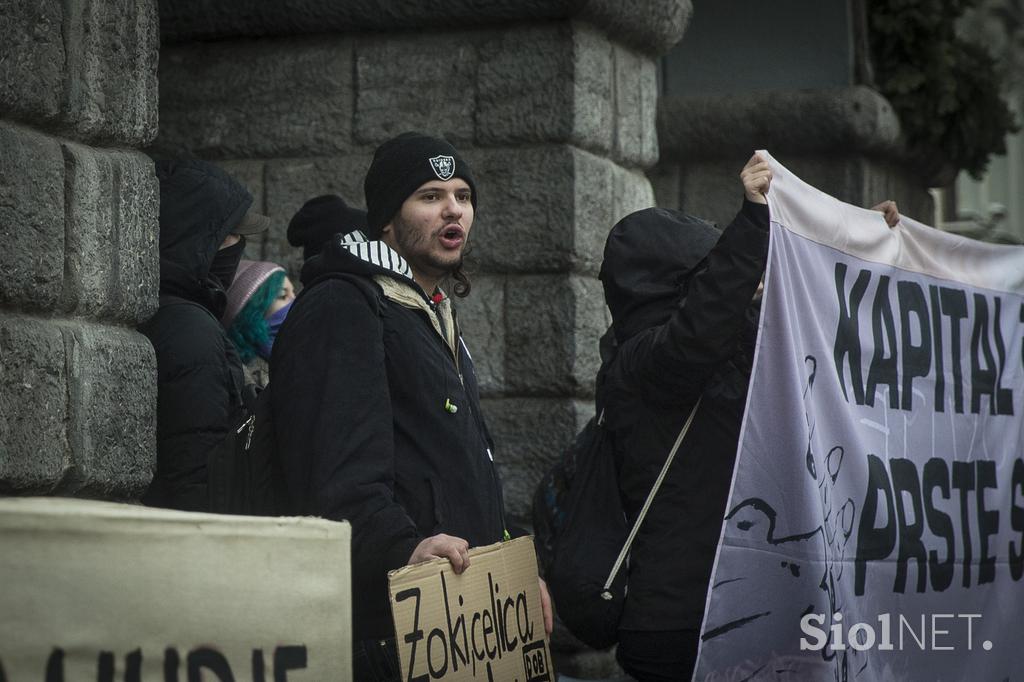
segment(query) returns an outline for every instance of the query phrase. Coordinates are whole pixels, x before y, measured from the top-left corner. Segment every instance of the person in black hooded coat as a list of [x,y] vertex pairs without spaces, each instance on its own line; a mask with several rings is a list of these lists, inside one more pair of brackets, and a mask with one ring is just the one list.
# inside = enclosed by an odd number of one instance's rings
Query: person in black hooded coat
[[157,161],[156,173],[160,186],[160,307],[154,316],[138,327],[154,346],[158,367],[157,442],[157,470],[142,500],[147,505],[195,511],[207,510],[206,456],[227,436],[233,418],[241,414],[242,368],[236,352],[219,321],[226,304],[226,290],[232,280],[245,245],[244,235],[258,233],[270,225],[266,218],[249,213],[253,198],[246,189],[217,167],[204,161]]
[[[624,669],[641,682],[690,679],[695,662],[705,603],[729,491],[752,367],[760,310],[761,283],[768,259],[769,215],[766,197],[772,179],[768,163],[755,154],[739,174],[745,192],[742,208],[724,232],[705,221],[674,210],[651,208],[632,213],[613,227],[607,240],[600,275],[613,324],[602,343],[610,347],[598,376],[597,403],[614,443],[620,491],[629,524],[634,523],[683,425],[699,398],[701,402],[690,428],[638,532],[629,557],[628,591],[620,624],[617,658]],[[895,202],[888,201],[876,206],[891,227],[900,219]]]
[[682,426],[698,398],[704,397],[690,430],[666,476],[631,549],[627,596],[620,626],[619,663],[638,680],[688,680],[693,667],[706,594],[729,486],[752,363],[758,311],[755,295],[764,272],[768,253],[769,219],[765,196],[772,178],[768,165],[755,155],[740,173],[746,199],[738,215],[722,233],[705,221],[670,209],[646,209],[627,216],[612,229],[607,241],[600,276],[612,318],[616,352],[601,370],[597,399],[614,442],[622,497],[629,523],[633,524]]

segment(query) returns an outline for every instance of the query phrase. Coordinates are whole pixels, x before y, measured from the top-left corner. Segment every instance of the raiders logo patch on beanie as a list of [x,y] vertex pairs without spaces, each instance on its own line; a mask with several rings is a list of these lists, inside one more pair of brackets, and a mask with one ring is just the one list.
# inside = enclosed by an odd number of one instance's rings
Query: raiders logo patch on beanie
[[439,179],[446,181],[452,178],[454,174],[454,157],[446,155],[440,155],[429,159],[435,173]]

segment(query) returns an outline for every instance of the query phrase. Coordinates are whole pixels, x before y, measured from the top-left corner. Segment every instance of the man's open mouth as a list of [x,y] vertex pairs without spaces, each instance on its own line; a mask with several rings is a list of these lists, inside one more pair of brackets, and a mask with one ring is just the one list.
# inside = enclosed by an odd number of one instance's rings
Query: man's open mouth
[[450,225],[441,230],[440,239],[443,245],[447,248],[458,248],[463,244],[465,237],[465,231],[461,226],[455,225]]

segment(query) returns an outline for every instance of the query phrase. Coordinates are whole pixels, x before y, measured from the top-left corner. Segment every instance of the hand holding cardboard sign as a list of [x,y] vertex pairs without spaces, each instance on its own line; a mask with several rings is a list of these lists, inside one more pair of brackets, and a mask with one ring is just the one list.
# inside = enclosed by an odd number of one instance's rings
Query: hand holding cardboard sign
[[547,629],[550,609],[543,604],[537,572],[537,561],[532,538],[527,536],[470,549],[474,569],[455,576],[447,561],[437,560],[389,571],[388,586],[402,680],[444,680],[448,682],[481,682],[485,680],[518,680],[522,682],[552,682],[555,678]]
[[438,534],[426,538],[417,545],[408,561],[409,565],[439,558],[448,558],[456,575],[460,574],[470,565],[468,542],[461,538],[444,534]]

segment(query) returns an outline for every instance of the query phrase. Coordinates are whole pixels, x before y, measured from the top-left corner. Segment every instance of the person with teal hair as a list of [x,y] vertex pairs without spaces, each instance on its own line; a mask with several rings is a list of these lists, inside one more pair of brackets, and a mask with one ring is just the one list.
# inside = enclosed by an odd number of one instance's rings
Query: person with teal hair
[[242,362],[246,381],[264,387],[269,380],[269,359],[274,340],[295,298],[294,287],[281,266],[270,262],[241,260],[236,275],[227,293],[227,304],[221,321]]

